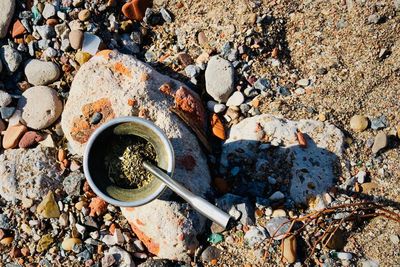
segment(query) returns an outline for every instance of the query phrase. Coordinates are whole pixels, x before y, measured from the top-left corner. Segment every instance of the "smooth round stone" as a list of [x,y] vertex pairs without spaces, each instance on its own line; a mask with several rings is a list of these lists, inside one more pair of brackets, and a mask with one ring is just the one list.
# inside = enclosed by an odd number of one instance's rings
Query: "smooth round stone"
[[97,124],[101,121],[102,117],[102,114],[98,112],[97,112],[95,113],[94,113],[90,121],[91,124]]
[[37,86],[38,85],[46,85],[50,84],[58,79],[60,75],[60,70],[57,64],[56,64],[52,62],[47,62],[35,59],[32,59],[26,64],[25,69],[25,74],[29,83]]
[[278,210],[274,210],[272,214],[272,217],[286,217],[287,215],[285,210],[281,209],[276,209]]
[[368,118],[362,115],[356,115],[352,117],[350,121],[350,128],[356,132],[361,132],[365,130],[368,126],[369,123]]
[[244,97],[242,93],[238,91],[235,92],[231,95],[233,96],[230,96],[226,104],[226,106],[240,106],[244,101]]
[[219,56],[212,56],[209,61],[205,72],[206,90],[209,95],[215,100],[219,102],[226,102],[230,95],[234,89],[234,69],[231,63]]
[[300,80],[299,80],[295,83],[298,85],[305,87],[309,85],[310,84],[310,80],[308,79],[302,79]]
[[81,240],[78,238],[68,238],[64,239],[61,245],[62,249],[66,251],[71,251],[73,249],[74,245],[79,244],[81,244]]
[[356,176],[357,178],[358,183],[360,183],[361,184],[365,182],[365,180],[367,173],[364,171],[359,171]]
[[278,191],[275,192],[268,198],[272,201],[277,201],[285,198],[285,196],[282,192]]
[[83,10],[81,10],[78,14],[78,19],[82,21],[87,21],[90,17],[91,14],[89,10],[85,9]]
[[212,246],[208,246],[202,253],[201,256],[200,256],[203,261],[208,262],[212,261],[214,259],[218,259],[221,253],[221,250],[216,247]]
[[352,255],[351,253],[343,252],[337,252],[336,254],[337,258],[341,259],[342,260],[350,260],[352,259]]
[[61,114],[63,108],[62,103],[58,97],[57,92],[53,89],[46,86],[37,86],[27,89],[22,95],[23,97],[19,99],[18,105],[18,109],[22,111],[22,119],[27,126],[33,129],[39,130],[46,128],[56,121]]
[[83,33],[81,30],[72,30],[69,34],[69,39],[71,47],[76,50],[81,48],[82,46],[84,34]]
[[9,105],[12,101],[11,95],[6,92],[1,90],[0,91],[0,107],[5,107]]
[[283,256],[287,261],[290,264],[294,263],[296,260],[296,256],[297,246],[296,237],[293,235],[284,239],[283,244]]
[[377,134],[374,140],[374,143],[372,147],[372,153],[375,154],[379,152],[382,149],[386,147],[388,143],[388,139],[386,134],[383,132],[381,132]]
[[9,126],[5,132],[3,137],[2,144],[4,149],[15,148],[18,144],[20,139],[27,130],[27,127],[23,125],[20,124],[18,125]]
[[37,144],[39,142],[43,140],[43,136],[34,131],[29,131],[24,134],[19,142],[19,145],[17,145],[21,148],[27,148]]
[[226,108],[226,106],[224,104],[218,103],[214,101],[208,101],[207,103],[207,107],[209,111],[216,113],[220,113],[224,111]]

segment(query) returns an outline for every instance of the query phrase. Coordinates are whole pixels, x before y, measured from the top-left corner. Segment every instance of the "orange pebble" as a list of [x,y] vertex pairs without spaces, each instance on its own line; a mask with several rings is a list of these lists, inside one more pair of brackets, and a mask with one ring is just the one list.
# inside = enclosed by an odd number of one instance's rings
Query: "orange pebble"
[[217,114],[213,114],[211,122],[212,132],[215,136],[223,140],[227,139],[226,138],[225,130],[223,125]]
[[271,54],[272,58],[275,58],[275,60],[278,56],[279,51],[278,48],[275,48],[273,49]]
[[133,0],[123,5],[122,9],[122,13],[128,18],[134,20],[140,21],[144,18],[146,9],[151,6],[149,5],[152,3],[148,0]]
[[60,162],[62,162],[67,158],[67,154],[66,150],[62,149],[59,149],[58,152],[58,157],[57,157]]
[[296,132],[298,141],[300,147],[305,148],[307,147],[307,142],[302,132],[298,131],[297,134]]
[[14,38],[23,34],[27,31],[26,30],[22,23],[21,24],[20,20],[16,20],[13,25],[12,30],[12,37]]

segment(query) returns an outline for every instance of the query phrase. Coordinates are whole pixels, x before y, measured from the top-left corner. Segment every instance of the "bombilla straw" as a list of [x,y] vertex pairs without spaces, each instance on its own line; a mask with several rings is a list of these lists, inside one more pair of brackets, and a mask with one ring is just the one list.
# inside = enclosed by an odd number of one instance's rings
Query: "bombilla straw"
[[186,201],[195,209],[203,215],[219,225],[225,229],[230,221],[230,217],[229,215],[206,200],[194,194],[166,174],[159,168],[144,160],[143,165],[145,169],[146,169],[155,176],[162,181],[172,190],[180,196]]

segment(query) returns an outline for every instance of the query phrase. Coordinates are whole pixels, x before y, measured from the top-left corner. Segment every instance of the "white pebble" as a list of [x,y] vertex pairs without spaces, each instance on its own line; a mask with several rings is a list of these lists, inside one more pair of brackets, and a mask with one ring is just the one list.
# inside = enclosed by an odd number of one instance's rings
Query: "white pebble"
[[352,259],[352,255],[351,253],[343,252],[338,252],[336,253],[337,257],[338,258],[342,260],[350,260]]
[[244,97],[242,93],[238,91],[236,91],[231,95],[227,101],[226,106],[238,106],[244,102]]
[[365,171],[359,171],[356,176],[357,178],[358,183],[362,184],[363,183],[365,182],[365,178],[367,174],[366,173]]

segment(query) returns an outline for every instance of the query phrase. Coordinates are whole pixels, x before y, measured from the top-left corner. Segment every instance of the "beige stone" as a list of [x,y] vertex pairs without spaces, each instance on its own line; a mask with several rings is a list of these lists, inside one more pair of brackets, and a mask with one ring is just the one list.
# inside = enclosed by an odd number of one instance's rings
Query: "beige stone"
[[350,120],[350,127],[353,131],[357,132],[361,132],[365,130],[368,126],[369,123],[368,118],[362,115],[354,115]]
[[19,141],[23,135],[28,130],[27,127],[21,124],[16,124],[18,125],[10,126],[8,127],[4,134],[4,136],[2,142],[3,148],[6,149],[14,148],[18,146]]
[[23,93],[22,96],[18,102],[18,109],[22,111],[22,118],[25,125],[31,128],[38,130],[46,128],[56,121],[62,113],[63,106],[61,101],[58,96],[56,91],[50,87],[44,86],[36,86],[30,88]]
[[382,149],[386,147],[388,143],[388,139],[386,134],[384,132],[380,132],[375,136],[374,143],[372,147],[372,153],[375,154],[379,152]]
[[296,255],[297,251],[297,244],[296,237],[293,235],[288,237],[283,240],[283,246],[282,244],[283,250],[283,256],[286,260],[287,262],[291,264],[295,262],[297,257]]
[[57,218],[61,215],[60,214],[59,208],[56,201],[55,200],[54,195],[52,191],[49,191],[48,193],[42,201],[38,206],[36,212],[40,215],[45,218]]
[[73,249],[74,245],[82,243],[82,241],[78,238],[67,238],[65,239],[64,239],[61,245],[62,249],[66,251],[69,251]]

